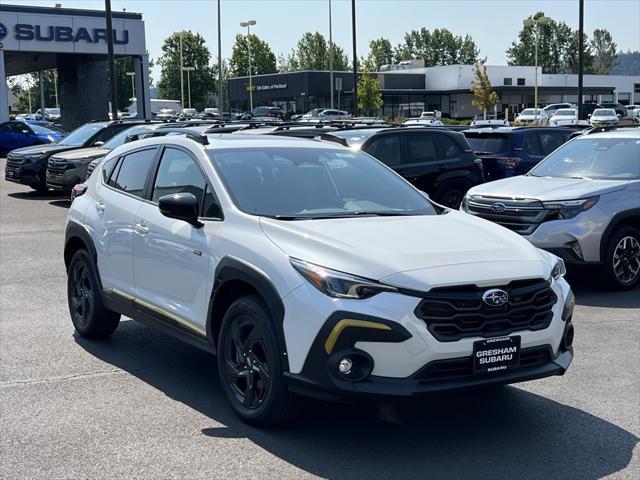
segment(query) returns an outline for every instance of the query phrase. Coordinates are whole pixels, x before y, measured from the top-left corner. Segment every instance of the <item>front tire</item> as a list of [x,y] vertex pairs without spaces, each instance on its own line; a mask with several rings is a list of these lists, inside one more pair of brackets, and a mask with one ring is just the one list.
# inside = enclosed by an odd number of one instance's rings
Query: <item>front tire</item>
[[218,367],[221,385],[227,399],[236,414],[244,421],[253,425],[266,426],[279,424],[294,419],[301,410],[301,399],[288,391],[282,372],[278,345],[272,320],[264,304],[258,296],[250,295],[236,300],[229,308],[223,318],[218,341]]
[[434,198],[435,202],[441,205],[454,209],[458,209],[466,193],[469,189],[471,185],[463,181],[447,182],[440,186],[435,193]]
[[611,289],[620,290],[633,288],[638,282],[640,278],[640,233],[637,229],[627,226],[619,229],[608,241],[604,266],[606,278],[606,286]]
[[74,255],[69,265],[67,286],[68,302],[71,318],[76,331],[83,337],[90,338],[104,338],[109,336],[117,329],[121,315],[108,309],[104,305],[99,287],[99,283],[96,272],[95,264],[86,250],[79,250]]

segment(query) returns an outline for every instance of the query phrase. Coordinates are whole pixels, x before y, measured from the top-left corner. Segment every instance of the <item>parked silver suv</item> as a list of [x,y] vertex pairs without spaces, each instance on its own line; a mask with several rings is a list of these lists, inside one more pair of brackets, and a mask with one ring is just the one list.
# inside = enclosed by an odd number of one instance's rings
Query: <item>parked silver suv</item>
[[553,252],[570,264],[597,264],[602,267],[607,286],[615,288],[630,288],[637,284],[640,277],[640,128],[621,128],[614,130],[584,135],[565,144],[553,152],[526,175],[508,178],[473,187],[467,194],[460,208],[465,212],[491,220],[522,235],[538,247]]

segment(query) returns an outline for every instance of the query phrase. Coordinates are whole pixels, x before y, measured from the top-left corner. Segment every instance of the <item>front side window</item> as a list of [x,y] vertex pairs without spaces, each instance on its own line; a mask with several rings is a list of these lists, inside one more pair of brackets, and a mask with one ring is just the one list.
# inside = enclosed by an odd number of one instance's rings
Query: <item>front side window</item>
[[427,199],[400,177],[366,154],[342,149],[316,148],[276,147],[274,148],[248,149],[241,148],[212,151],[210,156],[235,204],[243,211],[250,214],[291,220],[329,218],[351,216],[425,215],[436,214],[435,209]]
[[401,153],[400,140],[399,135],[384,135],[373,140],[365,149],[365,151],[388,166],[393,166],[400,165],[402,161]]
[[156,148],[137,151],[124,156],[112,174],[108,183],[115,188],[139,197],[143,197],[145,184],[156,153]]
[[542,150],[542,154],[547,155],[566,142],[568,136],[564,133],[556,132],[540,132],[539,135]]
[[534,168],[528,175],[546,177],[602,179],[606,180],[625,180],[640,179],[640,138],[633,138],[615,137],[611,138],[601,137],[595,138],[591,137],[578,139],[567,143],[555,151]]
[[459,158],[463,153],[462,148],[448,135],[441,134],[437,136],[438,145],[439,145],[441,154],[443,159],[450,159]]
[[99,131],[104,128],[105,125],[102,123],[90,123],[82,126],[72,131],[72,132],[59,142],[60,145],[71,146],[82,146]]
[[530,155],[540,155],[540,149],[538,141],[537,134],[535,133],[529,133],[525,138],[523,142],[523,146],[522,148],[524,152]]

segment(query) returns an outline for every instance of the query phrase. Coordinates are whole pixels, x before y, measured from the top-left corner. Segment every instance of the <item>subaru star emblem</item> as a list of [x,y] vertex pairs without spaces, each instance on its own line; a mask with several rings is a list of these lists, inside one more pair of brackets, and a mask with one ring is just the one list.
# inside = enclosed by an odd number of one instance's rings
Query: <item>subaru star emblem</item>
[[487,305],[495,307],[503,305],[507,303],[509,299],[508,293],[503,290],[499,289],[492,289],[487,291],[482,295],[482,299]]
[[496,213],[501,213],[506,211],[506,206],[504,203],[496,202],[491,205],[491,210]]
[[0,40],[4,39],[6,36],[8,32],[8,31],[5,25],[1,23],[0,24]]

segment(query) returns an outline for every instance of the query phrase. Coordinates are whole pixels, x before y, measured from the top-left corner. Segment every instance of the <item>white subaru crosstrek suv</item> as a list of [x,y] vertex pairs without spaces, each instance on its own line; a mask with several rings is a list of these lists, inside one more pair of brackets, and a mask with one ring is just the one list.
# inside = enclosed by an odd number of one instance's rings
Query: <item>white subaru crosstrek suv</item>
[[329,399],[352,399],[364,396],[403,397],[465,387],[498,385],[564,374],[572,359],[574,297],[564,278],[564,263],[557,257],[538,249],[518,235],[493,223],[436,205],[397,174],[367,154],[320,141],[266,136],[209,135],[193,139],[180,136],[144,139],[121,146],[110,153],[89,178],[85,193],[74,200],[69,210],[64,255],[68,273],[68,301],[73,324],[80,335],[96,339],[114,333],[122,314],[152,326],[217,355],[222,389],[235,412],[247,422],[263,425],[281,422],[296,413],[303,395]]

